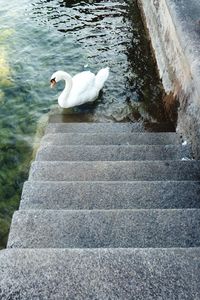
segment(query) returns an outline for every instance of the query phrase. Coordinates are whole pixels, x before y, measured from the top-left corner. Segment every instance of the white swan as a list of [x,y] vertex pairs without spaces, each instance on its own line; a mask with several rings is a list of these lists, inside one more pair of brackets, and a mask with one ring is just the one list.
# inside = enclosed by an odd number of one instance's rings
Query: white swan
[[79,73],[73,77],[72,77],[67,73],[63,71],[58,71],[54,73],[51,77],[51,87],[54,87],[57,82],[61,80],[65,80],[65,87],[63,91],[59,97],[58,100],[59,105],[63,108],[68,108],[81,105],[88,102],[93,102],[98,96],[98,95],[109,75],[109,67],[102,69],[96,75],[90,72],[91,71],[86,71]]

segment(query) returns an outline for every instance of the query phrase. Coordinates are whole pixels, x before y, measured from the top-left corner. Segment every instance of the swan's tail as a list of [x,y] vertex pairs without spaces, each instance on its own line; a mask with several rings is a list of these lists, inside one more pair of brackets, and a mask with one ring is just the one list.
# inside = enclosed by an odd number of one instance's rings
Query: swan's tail
[[102,69],[97,73],[95,81],[95,84],[96,86],[99,91],[103,88],[105,82],[108,78],[109,74],[109,67],[107,67]]

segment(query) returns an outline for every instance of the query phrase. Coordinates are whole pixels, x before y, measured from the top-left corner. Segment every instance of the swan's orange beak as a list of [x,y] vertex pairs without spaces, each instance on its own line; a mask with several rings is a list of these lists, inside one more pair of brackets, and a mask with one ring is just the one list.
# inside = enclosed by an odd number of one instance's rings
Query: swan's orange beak
[[52,79],[50,80],[51,84],[51,88],[55,87],[56,83],[55,77],[54,79]]

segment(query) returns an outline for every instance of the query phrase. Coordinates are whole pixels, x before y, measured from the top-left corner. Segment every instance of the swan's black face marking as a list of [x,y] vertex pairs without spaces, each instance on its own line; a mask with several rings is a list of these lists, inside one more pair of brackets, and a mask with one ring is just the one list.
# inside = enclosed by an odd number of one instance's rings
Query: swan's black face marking
[[52,88],[56,85],[56,81],[54,77],[53,79],[50,80],[51,84],[51,88]]

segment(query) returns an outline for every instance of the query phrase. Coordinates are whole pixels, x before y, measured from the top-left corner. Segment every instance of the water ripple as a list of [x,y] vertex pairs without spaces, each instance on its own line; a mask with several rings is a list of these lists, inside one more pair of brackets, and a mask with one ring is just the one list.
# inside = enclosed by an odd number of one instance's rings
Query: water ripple
[[[144,30],[136,3],[128,1],[73,1],[41,0],[35,2],[33,6],[33,17],[38,23],[45,22],[50,28],[54,28],[68,39],[71,35],[71,42],[78,46],[85,59],[83,65],[87,65],[92,71],[96,71],[103,66],[111,66],[111,75],[98,106],[94,106],[93,114],[105,115],[111,118],[115,118],[119,110],[120,118],[125,118],[131,114],[130,105],[132,110],[137,111],[137,119],[159,121],[164,114],[162,104],[162,90],[157,76],[153,59],[151,55],[148,41],[145,35]],[[77,60],[81,61],[81,59],[75,55],[72,59],[73,64]],[[126,114],[122,117],[121,111]],[[62,67],[66,69],[67,65]]]

